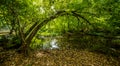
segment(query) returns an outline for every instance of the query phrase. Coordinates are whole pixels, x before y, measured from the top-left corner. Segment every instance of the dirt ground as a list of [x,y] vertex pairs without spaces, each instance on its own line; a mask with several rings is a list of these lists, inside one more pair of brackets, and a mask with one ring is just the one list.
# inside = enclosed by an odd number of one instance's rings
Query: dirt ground
[[1,56],[0,55],[1,60],[0,62],[0,66],[120,66],[120,57],[116,58],[102,54],[91,52],[90,52],[86,50],[74,50],[76,49],[68,50],[67,49],[65,50],[40,50],[34,51],[29,54],[31,55],[26,57],[21,54],[17,53],[14,51],[7,51],[4,53],[0,54]]

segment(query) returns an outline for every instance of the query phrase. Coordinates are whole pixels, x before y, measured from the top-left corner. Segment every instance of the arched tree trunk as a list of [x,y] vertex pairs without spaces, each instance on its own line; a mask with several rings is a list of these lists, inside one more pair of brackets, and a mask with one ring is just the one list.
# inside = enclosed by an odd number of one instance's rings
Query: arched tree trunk
[[56,18],[65,14],[64,12],[66,11],[61,11],[57,12],[55,15],[48,17],[50,18],[47,18],[40,23],[36,23],[32,25],[34,26],[31,26],[29,30],[24,34],[22,30],[20,28],[19,30],[21,31],[19,31],[21,38],[22,45],[21,46],[19,49],[19,51],[25,54],[26,55],[30,54],[29,53],[30,47],[29,46],[33,38],[41,27],[45,25],[50,21]]
[[[33,38],[36,34],[40,28],[41,28],[45,25],[50,21],[60,16],[67,15],[69,15],[69,13],[68,13],[65,11],[58,11],[57,13],[47,18],[41,22],[39,24],[38,22],[34,24],[33,23],[33,27],[32,25],[28,31],[27,30],[25,34],[21,31],[23,30],[20,31],[22,40],[22,46],[19,48],[21,49],[24,54],[25,52],[25,55],[29,53],[28,50],[29,52],[29,46]],[[71,16],[79,17],[83,19],[88,23],[90,23],[87,19],[82,16],[78,14],[73,11],[71,11],[71,13],[75,14]],[[70,15],[71,15],[72,14],[70,14]]]

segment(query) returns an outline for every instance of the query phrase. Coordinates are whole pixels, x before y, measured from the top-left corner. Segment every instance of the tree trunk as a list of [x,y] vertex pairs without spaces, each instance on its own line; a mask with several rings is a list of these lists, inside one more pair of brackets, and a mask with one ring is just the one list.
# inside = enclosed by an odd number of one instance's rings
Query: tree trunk
[[29,46],[30,44],[26,42],[22,42],[22,44],[20,48],[19,47],[18,52],[23,53],[24,56],[29,56],[30,52],[30,47]]

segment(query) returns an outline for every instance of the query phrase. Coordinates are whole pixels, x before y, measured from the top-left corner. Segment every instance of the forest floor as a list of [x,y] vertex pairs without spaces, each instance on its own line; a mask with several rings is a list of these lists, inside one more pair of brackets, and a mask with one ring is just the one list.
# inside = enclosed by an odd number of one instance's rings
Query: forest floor
[[0,66],[120,66],[120,57],[116,57],[108,56],[103,54],[87,51],[89,50],[84,50],[66,49],[60,50],[56,49],[58,50],[44,50],[44,51],[42,50],[32,51],[29,56],[26,57],[22,55],[24,54],[20,54],[12,50],[4,52],[1,54],[0,55],[1,55],[0,58],[3,58],[0,61]]
[[[82,37],[81,41],[79,40],[77,41],[78,37],[77,39],[68,41],[61,41],[63,42],[61,46],[63,48],[57,49],[51,49],[53,50],[49,49],[43,50],[38,49],[30,52],[29,56],[24,56],[24,54],[21,54],[17,52],[15,52],[15,50],[0,51],[0,66],[120,66],[120,50],[115,50],[113,47],[112,49],[106,46],[108,46],[107,44],[104,48],[104,44],[100,44],[100,40],[96,40],[96,41],[91,39],[92,42],[90,42],[90,39],[83,41],[82,39],[85,39],[83,38]],[[95,52],[93,51],[90,50],[95,50]],[[102,50],[102,54],[101,52]],[[70,46],[71,45],[73,46]],[[74,47],[76,48],[73,48]]]

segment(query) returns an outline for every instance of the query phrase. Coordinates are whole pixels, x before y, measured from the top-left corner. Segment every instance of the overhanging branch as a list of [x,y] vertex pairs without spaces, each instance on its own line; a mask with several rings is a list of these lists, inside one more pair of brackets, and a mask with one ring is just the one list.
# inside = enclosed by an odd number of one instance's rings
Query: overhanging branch
[[47,18],[40,23],[35,24],[32,26],[31,27],[28,31],[27,31],[25,40],[31,42],[32,39],[40,28],[44,25],[48,23],[50,21],[56,18],[65,14],[65,11],[58,11],[56,14]]
[[[60,16],[67,15],[69,14],[70,15],[81,18],[91,25],[91,24],[86,18],[79,14],[74,11],[66,12],[68,11],[58,11],[57,13],[47,18],[41,22],[39,24],[38,22],[34,24],[33,23],[33,27],[32,25],[29,30],[25,33],[26,35],[25,40],[29,42],[31,42],[32,39],[41,27],[45,25],[50,21]],[[71,15],[71,13],[72,13],[72,14]],[[28,42],[28,44],[29,44],[29,43]]]

